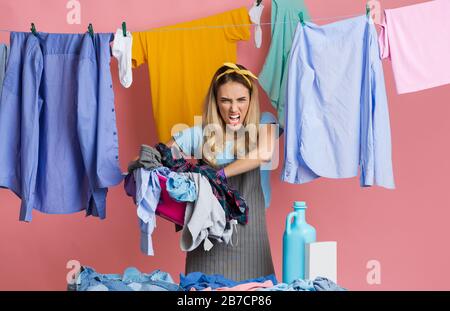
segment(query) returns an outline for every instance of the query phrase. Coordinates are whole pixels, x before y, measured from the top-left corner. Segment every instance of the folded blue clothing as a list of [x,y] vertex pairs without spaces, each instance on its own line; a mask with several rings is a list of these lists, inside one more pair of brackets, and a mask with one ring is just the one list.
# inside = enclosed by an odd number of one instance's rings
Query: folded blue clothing
[[332,281],[326,278],[322,277],[317,277],[313,282],[314,287],[316,291],[346,291],[347,289],[341,287]]
[[273,287],[256,289],[259,291],[347,291],[327,278],[319,277],[313,280],[306,280],[298,279],[289,284],[283,283],[278,283],[274,274],[257,278],[237,282],[226,278],[222,275],[217,274],[209,275],[199,272],[193,272],[186,275],[180,274],[180,284],[175,284],[169,273],[159,270],[155,270],[149,274],[140,272],[137,268],[131,267],[127,268],[123,274],[101,274],[89,267],[83,266],[82,270],[77,279],[76,291],[188,291],[194,288],[197,290],[202,290],[209,287],[214,290],[220,287],[233,287],[242,284],[253,282],[257,282],[262,283],[269,280],[275,285]]
[[268,291],[316,291],[312,281],[299,279],[300,280],[296,280],[289,284],[284,283],[280,283],[274,286],[275,287],[261,289],[259,290]]
[[284,283],[280,283],[272,287],[268,288],[262,288],[257,291],[345,291],[347,290],[339,286],[332,281],[326,278],[322,277],[318,277],[313,280],[308,280],[298,279],[289,284]]
[[155,270],[149,274],[143,273],[133,267],[128,268],[125,270],[123,275],[117,274],[100,274],[90,267],[84,267],[78,278],[77,283],[77,291],[179,291],[184,290],[174,283],[172,277],[166,272],[159,270]]
[[180,285],[184,290],[188,291],[192,288],[195,288],[197,290],[201,290],[209,287],[212,289],[223,287],[233,287],[242,284],[253,282],[258,282],[262,283],[270,279],[274,285],[278,283],[274,274],[253,279],[249,279],[244,281],[234,281],[226,278],[222,275],[216,274],[212,275],[208,275],[200,272],[192,272],[186,275],[180,273]]
[[102,291],[106,290],[115,291],[132,291],[132,289],[127,286],[121,280],[121,276],[118,274],[99,274],[93,269],[89,267],[83,267],[82,271],[78,277],[77,284],[77,291],[95,291],[97,290]]

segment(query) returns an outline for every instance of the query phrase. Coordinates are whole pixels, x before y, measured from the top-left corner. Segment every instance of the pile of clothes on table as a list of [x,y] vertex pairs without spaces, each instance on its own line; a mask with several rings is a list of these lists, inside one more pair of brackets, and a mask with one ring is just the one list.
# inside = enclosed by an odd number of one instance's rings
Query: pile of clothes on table
[[134,201],[137,207],[141,236],[141,250],[148,255],[154,255],[151,235],[156,225],[156,215],[161,216],[175,223],[177,231],[182,230],[180,246],[183,251],[191,251],[199,246],[203,242],[203,246],[206,252],[214,246],[210,239],[220,242],[233,245],[232,236],[238,224],[246,224],[248,217],[248,208],[244,200],[238,192],[229,187],[225,178],[218,174],[216,170],[201,160],[194,164],[190,163],[180,156],[173,155],[172,148],[160,143],[154,147],[142,145],[138,159],[130,163],[128,169],[128,174],[125,178],[125,191]]
[[313,280],[306,280],[298,279],[289,284],[282,283],[278,283],[274,274],[254,279],[245,280],[239,282],[228,279],[221,275],[207,275],[200,272],[193,272],[186,275],[180,273],[180,283],[176,285],[169,273],[159,270],[155,270],[150,273],[142,273],[137,268],[131,267],[127,268],[122,275],[118,274],[100,274],[90,267],[83,266],[80,273],[77,278],[75,284],[69,285],[68,290],[75,291],[347,291],[327,278],[318,277]]

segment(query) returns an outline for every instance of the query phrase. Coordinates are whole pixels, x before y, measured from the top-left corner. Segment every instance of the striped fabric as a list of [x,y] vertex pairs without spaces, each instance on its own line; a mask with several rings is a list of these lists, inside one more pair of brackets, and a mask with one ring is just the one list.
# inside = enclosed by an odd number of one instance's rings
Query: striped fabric
[[[238,224],[238,242],[236,246],[226,245],[222,243],[216,243],[214,247],[208,252],[204,251],[201,245],[194,250],[187,253],[185,272],[187,274],[191,272],[201,272],[207,274],[220,274],[229,279],[236,281],[241,281],[268,275],[273,274],[274,270],[266,226],[265,209],[264,199],[261,187],[259,167],[251,171],[228,179],[230,186],[238,191],[245,200],[249,209],[248,216],[249,217],[247,225]],[[236,232],[233,232],[233,241],[236,241]]]

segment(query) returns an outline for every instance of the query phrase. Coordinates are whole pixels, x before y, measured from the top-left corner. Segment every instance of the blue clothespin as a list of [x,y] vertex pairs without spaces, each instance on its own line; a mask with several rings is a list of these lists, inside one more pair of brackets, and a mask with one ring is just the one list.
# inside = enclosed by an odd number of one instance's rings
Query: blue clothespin
[[92,38],[94,37],[94,33],[92,24],[90,23],[88,27],[88,31]]
[[31,31],[33,35],[36,35],[37,34],[36,30],[35,25],[34,23],[31,23]]
[[300,21],[303,27],[304,25],[305,27],[304,17],[303,13],[304,12],[300,11],[299,16]]
[[126,24],[124,21],[122,24],[123,36],[126,37],[127,30],[126,29]]

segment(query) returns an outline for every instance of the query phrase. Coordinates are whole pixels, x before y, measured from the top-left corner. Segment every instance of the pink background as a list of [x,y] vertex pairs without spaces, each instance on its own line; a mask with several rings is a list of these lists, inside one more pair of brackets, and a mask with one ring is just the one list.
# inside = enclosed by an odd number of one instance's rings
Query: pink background
[[[360,189],[357,177],[346,180],[331,180],[321,179],[305,185],[292,185],[279,181],[281,167],[272,175],[273,202],[267,214],[271,246],[277,277],[281,280],[282,240],[285,218],[294,200],[305,200],[310,208],[307,213],[308,221],[316,227],[319,241],[333,240],[338,242],[338,284],[353,290],[450,290],[447,278],[450,274],[450,250],[448,246],[450,210],[449,182],[450,170],[450,124],[449,85],[403,96],[396,95],[390,62],[384,62],[392,128],[393,160],[397,189],[393,191],[378,188]],[[74,259],[103,273],[121,273],[126,267],[134,266],[147,273],[157,268],[169,272],[177,282],[183,271],[185,254],[179,248],[179,234],[175,233],[172,224],[160,218],[153,237],[156,256],[148,257],[140,253],[138,228],[135,208],[120,185],[111,189],[108,198],[108,219],[85,218],[84,213],[69,215],[46,215],[35,211],[33,221],[27,224],[18,222],[19,200],[9,191],[0,189],[0,290],[66,290],[67,260]],[[35,23],[38,31],[75,33],[84,32],[91,21],[96,32],[114,32],[124,19],[131,30],[142,30],[203,17],[242,6],[251,7],[252,0],[167,0],[163,1],[133,0],[81,0],[81,25],[69,25],[66,21],[66,0],[1,0],[0,5],[0,29],[29,31],[31,21]],[[130,89],[121,88],[117,76],[117,62],[113,60],[112,65],[120,143],[120,162],[124,171],[129,160],[135,156],[141,143],[153,144],[157,142],[152,115],[148,75],[146,65],[134,71],[134,83]],[[365,0],[307,0],[312,18],[365,14]],[[263,27],[263,47],[256,50],[253,40],[238,44],[238,61],[258,74],[263,64],[270,44],[270,25]],[[366,265],[369,260],[378,260],[381,265],[381,285],[369,285],[366,280],[367,271]],[[421,2],[417,0],[382,0],[385,9]],[[270,22],[270,1],[266,0],[262,22]],[[263,110],[273,111],[263,93]],[[9,34],[0,31],[0,42],[8,42]],[[319,20],[319,25],[333,20]]]

